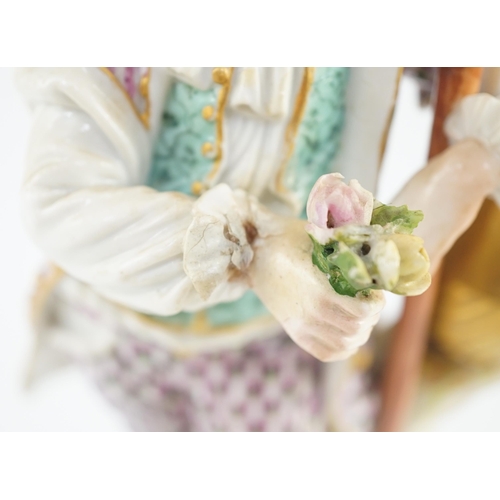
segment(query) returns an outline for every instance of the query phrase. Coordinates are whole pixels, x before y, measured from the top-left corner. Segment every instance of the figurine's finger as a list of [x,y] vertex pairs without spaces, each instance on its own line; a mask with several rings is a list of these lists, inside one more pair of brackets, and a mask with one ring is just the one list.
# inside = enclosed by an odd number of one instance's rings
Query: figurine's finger
[[305,324],[293,331],[288,331],[289,334],[299,346],[317,358],[323,361],[330,360],[334,354],[348,352],[353,352],[360,346],[366,343],[376,322],[374,321],[360,325],[353,325],[347,333],[339,329],[337,325],[331,325],[320,322],[309,323]]
[[347,347],[343,339],[337,338],[336,342],[332,343],[329,343],[317,337],[303,337],[303,342],[299,345],[306,351],[321,361],[326,362],[344,359],[346,359],[357,351],[358,347]]
[[334,352],[345,351],[347,347],[344,338],[340,332],[334,328],[329,327],[322,324],[303,324],[298,330],[286,330],[292,339],[304,350],[320,360],[326,360]]
[[330,326],[334,326],[342,335],[349,337],[355,336],[356,332],[368,329],[371,330],[378,321],[380,316],[380,308],[369,310],[371,314],[364,316],[354,316],[351,314],[347,314],[337,306],[337,307],[326,308],[319,313],[317,313],[316,319]]
[[357,348],[365,344],[368,340],[372,332],[374,324],[373,324],[361,329],[356,331],[349,337],[344,337],[344,343],[346,347],[352,349]]
[[325,327],[317,331],[317,335],[327,342],[332,342],[335,337],[341,335],[341,340],[335,339],[336,345],[341,345],[343,349],[352,349],[357,348],[366,343],[368,340],[372,331],[376,321],[371,321],[364,323],[351,325],[351,329],[346,331],[339,330],[338,327],[334,329]]

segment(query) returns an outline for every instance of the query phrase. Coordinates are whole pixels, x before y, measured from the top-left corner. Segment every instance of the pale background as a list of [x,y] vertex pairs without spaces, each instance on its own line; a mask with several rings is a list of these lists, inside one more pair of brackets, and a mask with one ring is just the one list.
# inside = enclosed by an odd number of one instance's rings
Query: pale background
[[[0,275],[0,431],[127,431],[126,423],[119,414],[105,403],[93,387],[76,368],[66,368],[48,377],[28,392],[23,389],[23,381],[29,358],[32,339],[29,324],[29,299],[37,272],[46,260],[24,234],[19,215],[18,198],[30,120],[29,111],[15,89],[11,69],[0,68],[0,203],[0,219],[3,237],[1,246]],[[379,187],[378,198],[388,203],[411,174],[424,165],[432,118],[430,110],[419,108],[415,84],[403,76],[398,99],[398,104]],[[426,430],[449,431],[467,431],[474,430],[500,431],[500,377],[469,395],[450,403],[439,415],[426,424]],[[388,294],[388,307],[383,322],[392,324],[402,307],[399,298]]]

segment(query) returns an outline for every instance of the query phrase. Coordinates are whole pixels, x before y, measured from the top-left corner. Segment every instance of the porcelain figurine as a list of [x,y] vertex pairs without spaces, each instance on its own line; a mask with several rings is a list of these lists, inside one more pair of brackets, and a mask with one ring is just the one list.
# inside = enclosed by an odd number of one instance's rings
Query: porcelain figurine
[[88,370],[107,398],[124,412],[134,430],[313,430],[371,428],[377,403],[361,386],[353,390],[363,394],[352,421],[343,410],[356,375],[352,362],[362,360],[363,349],[384,305],[383,289],[406,295],[422,293],[430,284],[430,274],[456,240],[472,223],[485,197],[498,190],[500,171],[497,136],[500,102],[492,95],[480,94],[463,99],[448,120],[446,128],[453,145],[417,173],[388,207],[372,198],[392,115],[400,72],[397,68],[67,68],[19,70],[16,81],[34,112],[22,193],[22,213],[29,234],[55,266],[41,279],[34,303],[34,321],[39,345],[33,376],[63,361],[77,361]]

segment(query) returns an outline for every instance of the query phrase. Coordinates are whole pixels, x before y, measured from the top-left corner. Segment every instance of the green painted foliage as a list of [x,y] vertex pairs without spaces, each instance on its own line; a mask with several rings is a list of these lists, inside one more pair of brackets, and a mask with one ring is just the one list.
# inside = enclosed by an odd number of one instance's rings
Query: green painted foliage
[[[399,266],[399,252],[391,238],[397,234],[411,235],[413,231],[423,219],[423,212],[409,210],[406,205],[398,207],[378,204],[373,211],[370,226],[347,225],[336,230],[334,240],[324,246],[320,244],[311,237],[314,244],[312,261],[315,265],[328,276],[329,282],[337,293],[354,297],[357,293],[368,294],[371,289],[379,289],[392,290],[399,280],[399,270],[394,266]],[[378,266],[383,263],[382,269]]]
[[312,261],[322,272],[326,274],[333,289],[341,295],[346,295],[355,297],[358,292],[367,290],[372,287],[367,287],[354,280],[349,280],[345,277],[352,263],[349,255],[339,249],[339,242],[333,242],[325,246],[317,242],[314,238],[310,236],[313,243]]
[[419,210],[413,211],[408,209],[406,205],[398,206],[381,205],[373,210],[371,222],[372,225],[379,225],[383,227],[389,224],[393,226],[395,232],[409,234],[413,231],[424,218],[423,212]]

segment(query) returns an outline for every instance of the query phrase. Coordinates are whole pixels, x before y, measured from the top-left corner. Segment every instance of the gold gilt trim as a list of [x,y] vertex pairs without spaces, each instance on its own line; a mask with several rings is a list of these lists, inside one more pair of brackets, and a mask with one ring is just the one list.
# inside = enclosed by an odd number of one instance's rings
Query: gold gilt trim
[[147,68],[146,73],[141,78],[139,84],[139,92],[146,102],[146,107],[142,114],[122,84],[114,74],[106,67],[99,68],[118,86],[129,102],[136,115],[146,128],[146,129],[150,129],[150,105],[149,86],[151,75],[151,68]]
[[295,142],[299,126],[302,120],[308,98],[314,79],[315,68],[307,67],[304,70],[301,86],[297,95],[293,112],[285,133],[285,155],[277,175],[276,184],[277,190],[282,192],[286,190],[284,183],[284,175],[289,162],[293,154],[295,146]]
[[389,135],[390,129],[394,115],[395,108],[399,91],[400,84],[403,73],[404,67],[399,67],[397,72],[395,88],[391,107],[387,117],[383,132],[381,138],[379,146],[379,154],[377,172],[380,172],[381,167],[385,152]]
[[221,164],[223,153],[223,149],[222,145],[223,139],[223,121],[225,109],[228,99],[234,68],[214,68],[212,72],[212,78],[214,82],[221,85],[221,88],[218,94],[217,104],[216,125],[216,137],[215,146],[216,154],[213,166],[207,177],[209,181],[213,179],[219,170]]

